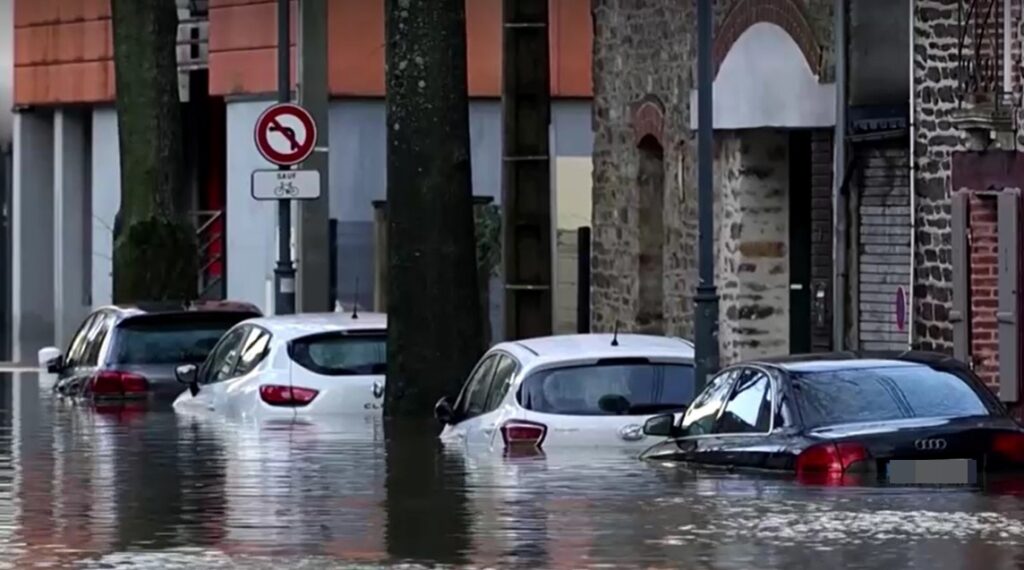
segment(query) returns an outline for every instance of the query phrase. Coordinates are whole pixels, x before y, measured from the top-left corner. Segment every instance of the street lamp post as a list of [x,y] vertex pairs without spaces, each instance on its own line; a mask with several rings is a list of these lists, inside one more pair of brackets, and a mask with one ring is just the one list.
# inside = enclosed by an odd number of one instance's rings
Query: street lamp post
[[[275,269],[275,314],[293,314],[295,310],[295,278],[296,272],[291,256],[291,199],[278,200],[278,260]],[[290,102],[291,97],[290,64],[290,0],[278,0],[277,20],[278,26],[278,99],[280,103]],[[280,170],[290,170],[289,166],[279,166]]]
[[712,0],[697,0],[698,43],[698,181],[699,281],[696,292],[695,347],[696,383],[699,390],[705,386],[709,375],[717,371],[719,366],[718,323],[719,300],[715,280],[714,269],[715,265],[713,236],[714,218],[713,160],[712,155],[713,134],[712,47]]

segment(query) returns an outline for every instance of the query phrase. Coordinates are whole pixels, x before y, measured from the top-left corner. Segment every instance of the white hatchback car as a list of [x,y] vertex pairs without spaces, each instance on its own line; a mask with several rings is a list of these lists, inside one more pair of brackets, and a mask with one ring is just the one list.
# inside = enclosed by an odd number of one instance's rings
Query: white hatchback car
[[174,403],[175,410],[213,412],[233,417],[265,419],[353,413],[381,414],[385,382],[387,330],[386,315],[373,313],[361,313],[356,316],[343,313],[325,313],[255,318],[244,321],[226,332],[201,366],[188,365],[177,367],[178,380],[189,387]]
[[612,446],[640,452],[657,442],[644,434],[643,425],[648,418],[668,412],[684,412],[694,396],[693,344],[683,339],[631,334],[589,334],[544,337],[498,344],[484,355],[470,375],[457,399],[441,398],[435,409],[435,415],[445,426],[440,437],[445,444],[498,449],[545,449],[580,446]]

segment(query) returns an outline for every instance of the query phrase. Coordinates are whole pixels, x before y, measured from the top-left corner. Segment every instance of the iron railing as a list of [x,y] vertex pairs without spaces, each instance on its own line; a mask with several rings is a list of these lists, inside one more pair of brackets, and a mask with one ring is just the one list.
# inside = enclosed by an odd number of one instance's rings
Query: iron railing
[[957,65],[959,100],[960,104],[992,103],[998,106],[1002,104],[1004,97],[1002,84],[1003,54],[1003,4],[1002,0],[958,0],[958,18]]
[[196,230],[199,265],[197,290],[199,299],[205,300],[216,299],[223,299],[225,295],[225,252],[226,244],[224,228],[224,210],[215,211],[200,211],[196,213]]

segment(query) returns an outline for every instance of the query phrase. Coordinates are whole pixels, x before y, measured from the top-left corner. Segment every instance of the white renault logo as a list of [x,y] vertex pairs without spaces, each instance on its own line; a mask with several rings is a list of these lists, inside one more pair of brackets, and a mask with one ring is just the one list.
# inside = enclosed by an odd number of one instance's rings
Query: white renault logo
[[382,383],[378,382],[374,382],[372,388],[373,396],[378,399],[382,397],[384,393],[384,387]]
[[945,439],[919,439],[914,442],[915,448],[921,451],[937,451],[946,449],[947,443]]

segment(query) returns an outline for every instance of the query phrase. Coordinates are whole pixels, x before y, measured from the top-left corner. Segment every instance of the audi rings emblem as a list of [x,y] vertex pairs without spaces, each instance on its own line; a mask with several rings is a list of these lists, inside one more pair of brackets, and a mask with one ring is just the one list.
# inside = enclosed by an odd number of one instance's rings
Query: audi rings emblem
[[914,445],[917,450],[924,451],[938,451],[946,449],[947,443],[945,439],[919,439],[914,442]]

